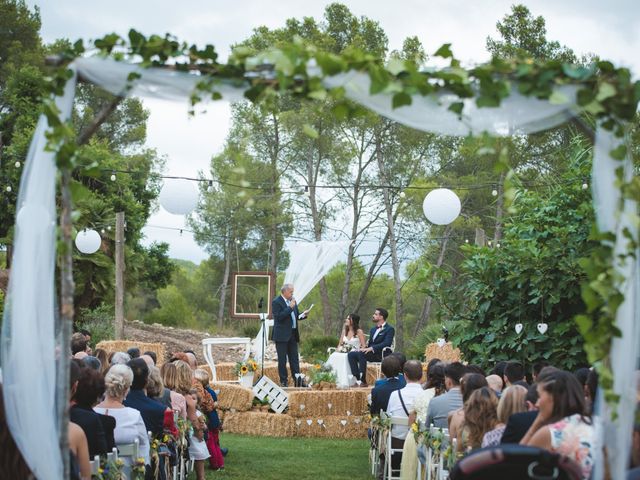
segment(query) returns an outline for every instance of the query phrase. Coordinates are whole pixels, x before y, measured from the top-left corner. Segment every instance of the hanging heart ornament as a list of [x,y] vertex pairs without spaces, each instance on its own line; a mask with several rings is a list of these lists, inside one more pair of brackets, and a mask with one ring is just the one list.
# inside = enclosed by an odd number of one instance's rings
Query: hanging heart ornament
[[299,407],[300,410],[304,410],[305,409],[305,405],[304,404],[300,404]]
[[441,349],[445,344],[446,342],[444,338],[438,338],[437,340],[437,344]]
[[538,323],[537,328],[537,329],[539,332],[539,333],[544,335],[547,332],[548,328],[548,324],[546,323]]
[[299,426],[301,425],[302,421],[300,420],[296,420],[296,425]]
[[311,426],[313,422],[311,419],[309,419],[305,422],[310,426]]
[[523,324],[521,323],[519,323],[515,325],[515,330],[517,334],[520,334],[523,329]]
[[347,420],[341,420],[340,422],[344,428],[345,425],[346,427],[347,421]]

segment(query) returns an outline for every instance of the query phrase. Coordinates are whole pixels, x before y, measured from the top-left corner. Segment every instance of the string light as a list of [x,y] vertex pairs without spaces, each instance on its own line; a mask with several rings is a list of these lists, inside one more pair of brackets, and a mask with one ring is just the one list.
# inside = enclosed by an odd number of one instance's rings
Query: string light
[[403,191],[401,192],[400,192],[399,196],[404,199],[406,196],[405,192]]
[[496,197],[498,195],[498,191],[494,188],[491,193],[492,196]]
[[9,192],[13,191],[12,190],[12,188],[10,185],[6,187],[6,191]]
[[587,190],[589,187],[588,183],[585,179],[582,184],[582,188],[583,190]]
[[117,181],[116,180],[116,174],[114,173],[112,173],[110,177],[110,180],[113,182]]
[[20,161],[16,161],[14,165],[15,165],[16,168],[20,168],[21,164]]

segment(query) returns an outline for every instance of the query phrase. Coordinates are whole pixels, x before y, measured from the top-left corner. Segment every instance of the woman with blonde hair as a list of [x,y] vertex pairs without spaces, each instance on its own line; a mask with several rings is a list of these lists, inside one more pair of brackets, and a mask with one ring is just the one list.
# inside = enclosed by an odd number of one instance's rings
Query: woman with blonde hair
[[186,402],[184,395],[177,392],[177,369],[175,364],[171,362],[165,362],[160,369],[160,373],[165,386],[170,390],[171,410],[177,411],[181,418],[186,419],[187,417]]
[[497,412],[498,400],[497,396],[493,390],[486,385],[474,391],[464,405],[464,418],[462,427],[457,435],[458,447],[463,450],[480,448],[485,434],[496,427],[498,421]]
[[506,426],[509,417],[513,414],[527,411],[526,401],[527,389],[520,385],[511,385],[504,390],[498,404],[497,413],[498,423],[495,428],[484,435],[481,446],[484,447],[499,445]]
[[149,451],[149,441],[146,428],[140,412],[136,409],[124,406],[123,402],[129,392],[133,379],[133,372],[129,366],[120,364],[112,365],[105,377],[105,399],[93,409],[98,413],[116,418],[116,426],[114,432],[114,437],[116,445],[132,444],[137,437],[139,444],[140,456],[144,458],[146,465],[150,464]]

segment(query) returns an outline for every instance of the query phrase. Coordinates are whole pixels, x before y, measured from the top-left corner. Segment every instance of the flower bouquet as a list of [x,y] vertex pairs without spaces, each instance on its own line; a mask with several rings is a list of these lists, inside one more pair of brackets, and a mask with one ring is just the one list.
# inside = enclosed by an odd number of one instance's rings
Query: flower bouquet
[[344,353],[348,353],[357,348],[353,345],[348,343],[344,343],[337,348],[337,352]]
[[258,366],[257,362],[252,358],[250,358],[245,361],[237,362],[234,368],[234,370],[238,377],[241,385],[242,385],[250,389],[253,385],[253,373],[257,370]]

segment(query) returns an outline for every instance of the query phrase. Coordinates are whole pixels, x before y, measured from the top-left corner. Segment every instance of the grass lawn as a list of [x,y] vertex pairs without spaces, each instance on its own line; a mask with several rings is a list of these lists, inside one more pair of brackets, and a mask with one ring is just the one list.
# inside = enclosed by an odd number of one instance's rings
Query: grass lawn
[[[365,439],[357,440],[339,440],[312,438],[294,438],[288,439],[264,437],[255,437],[226,433],[220,435],[221,444],[230,450],[225,460],[225,468],[223,472],[206,471],[206,480],[221,479],[240,479],[279,480],[283,479],[302,480],[339,480],[371,480],[368,459],[369,442]],[[193,472],[188,478],[196,478]]]

